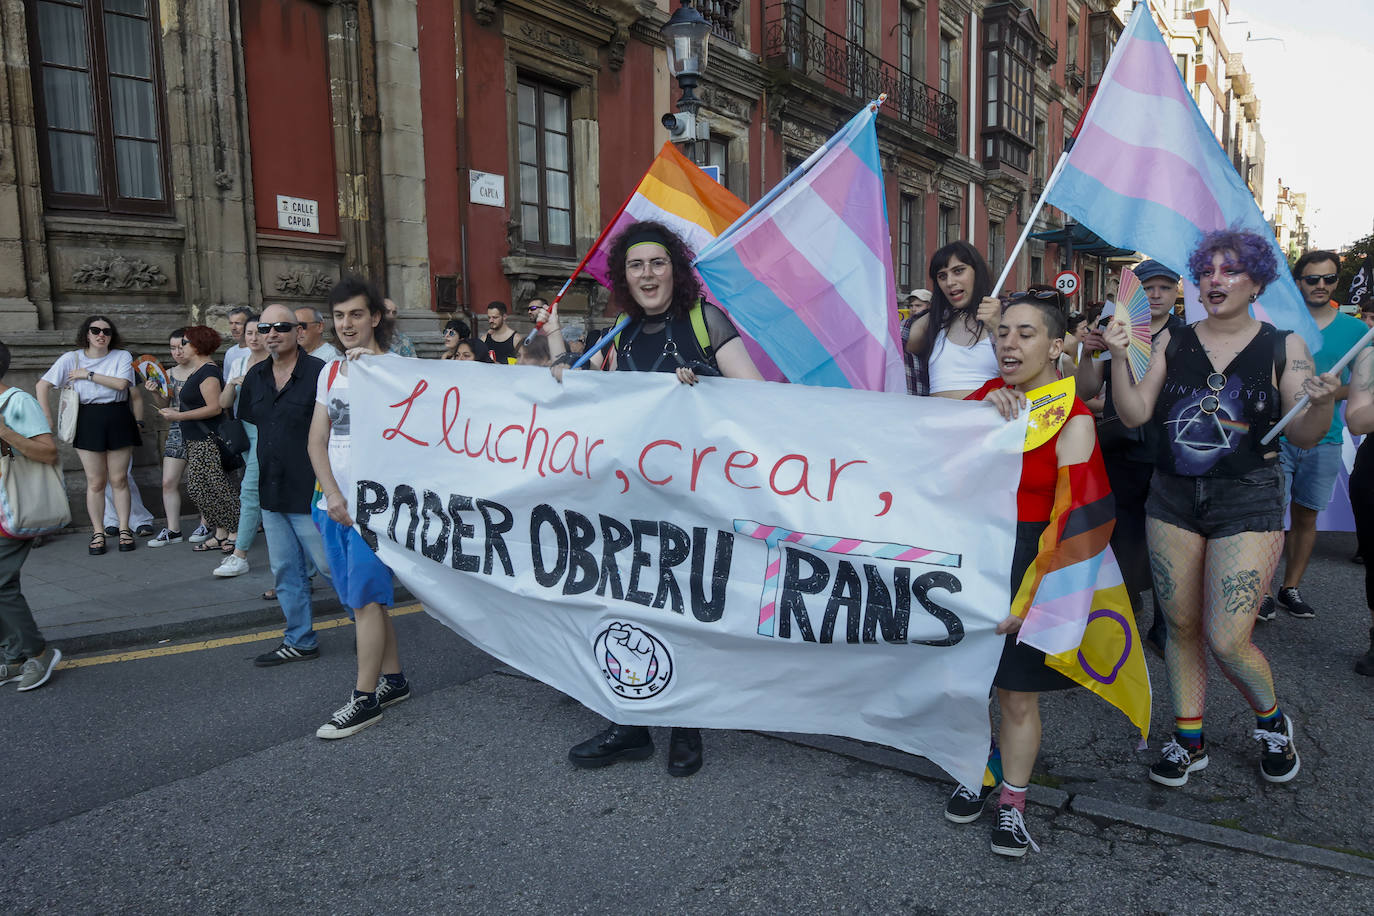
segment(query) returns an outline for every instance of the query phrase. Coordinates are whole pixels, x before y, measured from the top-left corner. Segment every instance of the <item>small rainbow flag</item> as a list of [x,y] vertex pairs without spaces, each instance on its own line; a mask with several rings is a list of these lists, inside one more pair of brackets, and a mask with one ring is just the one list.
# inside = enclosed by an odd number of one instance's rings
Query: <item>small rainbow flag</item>
[[1100,451],[1096,447],[1089,461],[1059,468],[1052,516],[1040,540],[1039,551],[1012,601],[1012,613],[1025,619],[1017,639],[1045,652],[1047,664],[1119,708],[1140,731],[1142,738],[1148,737],[1151,714],[1150,679],[1128,594],[1109,543],[1115,520],[1115,505]]

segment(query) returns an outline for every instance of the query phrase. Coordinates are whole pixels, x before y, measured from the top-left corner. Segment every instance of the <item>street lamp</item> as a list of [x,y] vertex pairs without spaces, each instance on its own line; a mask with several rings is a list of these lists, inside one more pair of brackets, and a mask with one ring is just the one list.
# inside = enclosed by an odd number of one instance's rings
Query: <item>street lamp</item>
[[699,84],[699,77],[705,69],[708,51],[709,22],[691,5],[691,0],[683,0],[681,5],[660,30],[665,44],[669,72],[675,77],[682,91],[677,107],[677,112],[663,115],[661,121],[673,142],[693,144],[690,150],[691,158],[695,159],[695,140],[700,132],[697,115],[701,102],[694,91]]

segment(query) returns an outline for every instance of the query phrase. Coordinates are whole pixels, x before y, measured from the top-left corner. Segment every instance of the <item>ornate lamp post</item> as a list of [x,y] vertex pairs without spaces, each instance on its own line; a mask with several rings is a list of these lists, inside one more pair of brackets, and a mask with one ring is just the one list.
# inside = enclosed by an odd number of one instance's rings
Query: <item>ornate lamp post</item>
[[676,79],[683,93],[677,103],[678,113],[665,114],[661,120],[675,142],[694,142],[697,136],[697,112],[702,102],[694,93],[706,66],[709,47],[709,23],[692,5],[691,0],[681,0],[681,4],[661,30],[665,46],[669,71]]

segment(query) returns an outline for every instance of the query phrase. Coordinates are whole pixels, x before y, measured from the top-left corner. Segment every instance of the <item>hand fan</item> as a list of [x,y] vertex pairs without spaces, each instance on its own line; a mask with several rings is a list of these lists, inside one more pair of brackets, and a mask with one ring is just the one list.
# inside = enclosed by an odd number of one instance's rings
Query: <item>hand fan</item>
[[163,397],[167,397],[169,390],[169,382],[164,370],[159,361],[154,356],[146,354],[134,359],[134,368],[141,381],[154,380],[158,386],[158,393]]
[[1152,340],[1150,327],[1151,317],[1148,299],[1140,282],[1132,270],[1123,268],[1117,294],[1117,300],[1114,318],[1128,326],[1131,338],[1127,354],[1129,368],[1134,382],[1138,383],[1149,368]]
[[1070,376],[1025,393],[1028,403],[1029,419],[1023,451],[1029,451],[1046,443],[1054,436],[1067,420],[1072,407],[1076,389],[1074,376]]

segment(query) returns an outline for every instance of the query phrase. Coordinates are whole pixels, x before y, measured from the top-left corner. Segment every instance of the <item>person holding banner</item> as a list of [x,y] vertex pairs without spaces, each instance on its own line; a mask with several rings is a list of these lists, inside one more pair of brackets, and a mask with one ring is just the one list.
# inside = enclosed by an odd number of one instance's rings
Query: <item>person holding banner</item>
[[[673,372],[683,384],[696,384],[699,374],[763,380],[730,318],[717,306],[705,300],[700,279],[692,268],[693,254],[685,242],[667,226],[652,220],[630,224],[614,240],[608,253],[612,301],[631,319],[628,325],[610,340],[608,350],[591,356],[594,368],[612,367],[621,371]],[[597,768],[623,760],[646,760],[654,754],[654,745],[647,726],[613,725],[570,749],[569,760],[578,768]],[[703,766],[702,743],[699,728],[672,728],[667,767],[671,776],[691,776]],[[541,308],[534,319],[543,324],[555,364],[552,371],[559,379],[564,368],[556,359],[567,350],[556,314]]]
[[[1028,847],[1039,850],[1028,834],[1024,819],[1025,798],[1041,739],[1039,692],[1072,688],[1075,682],[1045,664],[1045,653],[1016,639],[1023,619],[1011,613],[996,628],[1006,638],[994,682],[1002,715],[999,736],[1003,781],[998,806],[998,820],[991,842],[992,852],[1012,857],[1023,857]],[[1001,316],[995,333],[999,375],[969,395],[969,400],[985,400],[1010,421],[1027,406],[1024,393],[1059,380],[1057,362],[1063,350],[1067,319],[1058,291],[1049,290],[1054,298],[1041,298],[1038,290],[1012,299]],[[1096,439],[1092,413],[1076,396],[1066,421],[1049,441],[1025,453],[1017,499],[1019,516],[1011,575],[1011,592],[1015,595],[1040,549],[1040,539],[1052,515],[1060,469],[1083,464],[1094,457]],[[979,801],[973,819],[983,810]],[[990,786],[981,799],[991,795]]]
[[986,262],[973,246],[961,239],[936,250],[930,261],[929,275],[934,287],[929,309],[904,320],[901,330],[906,361],[909,393],[961,399],[967,396],[989,380],[999,376],[992,337],[1001,309],[1001,301],[991,296],[993,282]]
[[1271,240],[1247,231],[1224,230],[1205,234],[1188,261],[1207,317],[1192,325],[1163,331],[1155,340],[1148,370],[1137,385],[1128,368],[1129,329],[1113,319],[1104,337],[1112,355],[1112,394],[1119,416],[1129,428],[1152,421],[1162,429],[1145,511],[1155,591],[1164,609],[1169,633],[1165,655],[1176,722],[1175,734],[1148,775],[1156,783],[1177,788],[1209,763],[1203,730],[1207,648],[1256,713],[1254,737],[1261,745],[1260,775],[1268,782],[1288,782],[1300,772],[1292,721],[1280,708],[1268,662],[1251,639],[1262,596],[1275,571],[1283,541],[1284,496],[1277,448],[1260,441],[1305,391],[1312,401],[1286,429],[1291,442],[1309,448],[1328,431],[1338,380],[1329,374],[1314,376],[1312,357],[1299,335],[1286,334],[1252,316],[1250,306],[1279,275]]
[[376,287],[356,277],[346,276],[330,291],[328,298],[333,317],[333,332],[345,356],[327,363],[318,376],[315,407],[310,430],[308,450],[320,490],[311,514],[321,534],[333,584],[340,601],[356,621],[357,677],[349,701],[315,732],[322,739],[345,738],[379,721],[383,708],[408,699],[411,690],[400,664],[394,625],[386,609],[394,603],[392,575],[355,527],[345,492],[350,486],[351,419],[348,363],[368,354],[402,359],[388,352],[393,322]]

